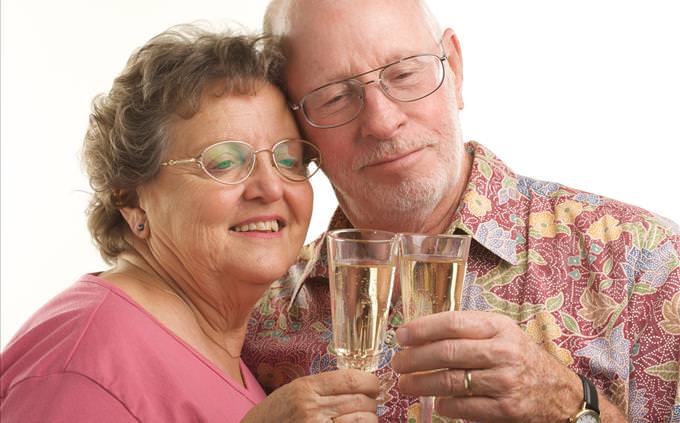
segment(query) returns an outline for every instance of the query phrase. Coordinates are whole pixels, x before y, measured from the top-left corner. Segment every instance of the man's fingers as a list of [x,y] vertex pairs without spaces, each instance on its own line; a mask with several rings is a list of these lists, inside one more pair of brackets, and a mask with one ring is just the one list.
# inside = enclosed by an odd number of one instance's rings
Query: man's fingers
[[315,392],[322,396],[327,396],[345,394],[363,394],[371,398],[377,397],[380,390],[378,378],[373,374],[353,369],[344,369],[335,371],[322,373],[304,377],[306,383],[310,383]]
[[418,345],[444,339],[458,338],[481,339],[490,338],[497,334],[504,322],[505,317],[495,313],[479,311],[453,311],[439,313],[421,317],[401,326],[397,331],[397,340],[400,345],[405,346]]
[[461,369],[446,369],[427,373],[419,373],[404,375],[400,376],[398,385],[401,393],[416,396],[460,397],[481,396],[494,397],[502,393],[503,386],[497,382],[496,376],[497,372],[490,370],[469,370],[470,374],[466,389],[465,376],[465,371]]
[[448,339],[414,347],[409,347],[398,352],[392,359],[392,366],[395,371],[402,374],[407,373],[427,371],[446,368],[477,368],[481,369],[493,367],[498,362],[498,357],[494,357],[494,343],[489,340],[463,339]]
[[504,416],[498,403],[495,399],[484,397],[476,397],[451,397],[437,398],[435,408],[439,415],[479,422],[488,422],[509,421],[508,416]]

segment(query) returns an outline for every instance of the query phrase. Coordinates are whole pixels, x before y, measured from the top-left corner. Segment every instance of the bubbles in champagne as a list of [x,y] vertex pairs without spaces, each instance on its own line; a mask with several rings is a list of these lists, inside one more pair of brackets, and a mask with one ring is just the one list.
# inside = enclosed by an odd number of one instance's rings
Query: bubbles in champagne
[[400,260],[400,273],[404,314],[406,321],[422,316],[440,312],[460,309],[461,292],[466,269],[466,260],[442,256],[413,254],[402,256]]
[[338,357],[338,368],[356,368],[367,371],[372,371],[376,369],[379,361],[391,296],[394,273],[394,266],[389,264],[379,264],[363,261],[337,261],[331,276],[331,288],[335,294],[331,298],[332,302],[334,345]]

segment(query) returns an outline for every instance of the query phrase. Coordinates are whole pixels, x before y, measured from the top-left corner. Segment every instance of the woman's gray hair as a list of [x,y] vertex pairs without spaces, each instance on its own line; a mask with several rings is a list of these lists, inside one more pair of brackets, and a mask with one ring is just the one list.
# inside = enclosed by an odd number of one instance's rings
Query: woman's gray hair
[[124,70],[115,80],[108,94],[94,98],[83,148],[83,161],[93,192],[88,209],[88,227],[95,243],[105,261],[112,263],[119,254],[129,248],[124,236],[129,229],[120,212],[120,208],[137,206],[136,188],[153,179],[158,172],[169,142],[168,125],[173,117],[189,119],[199,110],[201,95],[207,84],[223,82],[221,95],[239,95],[254,94],[264,82],[276,83],[282,57],[274,39],[255,35],[240,35],[230,32],[214,32],[195,25],[182,25],[171,28],[153,38],[131,55]]

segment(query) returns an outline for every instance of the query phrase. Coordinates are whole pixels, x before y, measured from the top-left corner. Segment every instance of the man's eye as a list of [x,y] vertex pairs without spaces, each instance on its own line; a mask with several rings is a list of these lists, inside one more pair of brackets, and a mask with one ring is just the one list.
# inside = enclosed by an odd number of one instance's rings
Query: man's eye
[[398,74],[393,76],[392,79],[397,81],[401,81],[409,79],[415,76],[416,74],[416,72],[402,72]]
[[345,102],[349,101],[350,97],[351,97],[351,93],[344,93],[336,95],[323,103],[322,107],[325,108],[331,108],[336,107],[341,104]]

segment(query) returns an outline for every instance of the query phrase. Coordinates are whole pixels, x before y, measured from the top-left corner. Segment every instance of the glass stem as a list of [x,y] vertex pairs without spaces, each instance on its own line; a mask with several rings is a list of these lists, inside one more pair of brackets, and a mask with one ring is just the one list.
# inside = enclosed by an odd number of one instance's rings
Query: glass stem
[[435,396],[425,396],[420,398],[420,418],[419,423],[432,423],[432,419],[434,408],[434,404]]

